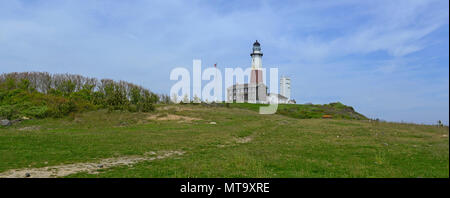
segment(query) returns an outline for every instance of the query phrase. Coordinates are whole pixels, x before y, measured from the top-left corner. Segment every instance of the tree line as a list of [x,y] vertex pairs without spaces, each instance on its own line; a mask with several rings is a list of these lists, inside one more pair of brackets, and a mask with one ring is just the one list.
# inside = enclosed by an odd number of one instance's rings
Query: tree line
[[73,112],[78,112],[105,108],[110,111],[115,110],[125,110],[133,112],[145,112],[154,111],[154,103],[170,103],[170,98],[166,95],[159,95],[154,93],[149,90],[135,84],[123,81],[116,81],[109,79],[99,79],[71,74],[50,74],[46,72],[15,72],[13,73],[5,73],[0,75],[0,117],[5,117],[11,119],[23,116],[36,117],[60,117]]

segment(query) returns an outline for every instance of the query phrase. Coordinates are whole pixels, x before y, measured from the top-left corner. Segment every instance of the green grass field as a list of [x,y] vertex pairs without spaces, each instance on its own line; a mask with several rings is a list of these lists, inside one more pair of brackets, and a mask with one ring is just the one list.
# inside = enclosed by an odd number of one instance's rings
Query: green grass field
[[123,156],[142,156],[151,151],[181,151],[185,154],[147,161],[140,161],[130,166],[122,165],[100,168],[95,173],[83,171],[68,175],[64,177],[260,177],[411,177],[449,177],[449,128],[445,127],[397,123],[375,122],[366,120],[328,119],[299,119],[294,116],[278,114],[270,115],[261,115],[253,110],[239,107],[211,107],[200,105],[164,105],[158,107],[156,112],[150,113],[109,112],[103,110],[72,115],[64,118],[53,118],[26,120],[12,126],[0,128],[0,174],[13,169],[29,169],[77,163],[94,162],[107,158],[117,158]]

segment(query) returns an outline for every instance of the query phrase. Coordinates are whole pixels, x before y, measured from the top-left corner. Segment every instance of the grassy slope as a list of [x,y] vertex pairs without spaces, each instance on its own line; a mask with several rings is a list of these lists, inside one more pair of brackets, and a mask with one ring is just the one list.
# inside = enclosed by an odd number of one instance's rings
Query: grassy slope
[[[321,118],[325,115],[332,115],[336,119],[348,119],[365,120],[367,119],[364,115],[360,114],[353,109],[353,107],[347,106],[340,103],[332,103],[323,105],[317,104],[279,104],[278,107],[277,114],[288,116],[294,118],[299,118],[303,119],[312,118]],[[232,107],[243,108],[251,110],[258,111],[260,106],[268,106],[263,104],[238,103],[233,103],[229,105]]]
[[[102,158],[126,155],[139,155],[148,151],[171,150],[181,150],[186,151],[185,155],[174,158],[139,163],[132,167],[118,167],[107,169],[96,175],[84,173],[74,174],[69,177],[449,177],[449,151],[448,128],[429,126],[393,123],[379,123],[362,120],[345,120],[297,119],[281,115],[260,115],[253,111],[239,108],[209,107],[190,105],[178,105],[165,110],[165,113],[189,116],[203,119],[189,123],[179,123],[175,121],[154,121],[145,119],[150,114],[138,113],[108,113],[101,111],[81,114],[74,118],[30,120],[8,128],[0,128],[0,172],[14,168],[39,167],[78,162],[96,161]],[[245,143],[235,143],[238,137],[251,137],[252,141]],[[40,126],[37,131],[19,131],[20,128]],[[217,122],[216,125],[207,124],[212,121]]]

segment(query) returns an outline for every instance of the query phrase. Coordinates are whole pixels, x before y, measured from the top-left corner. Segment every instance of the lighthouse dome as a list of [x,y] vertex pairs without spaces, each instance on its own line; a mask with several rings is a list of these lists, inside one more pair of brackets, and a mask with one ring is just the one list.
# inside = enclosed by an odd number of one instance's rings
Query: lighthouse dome
[[256,41],[253,45],[253,52],[255,53],[256,52],[260,52],[261,50],[260,44],[257,39]]

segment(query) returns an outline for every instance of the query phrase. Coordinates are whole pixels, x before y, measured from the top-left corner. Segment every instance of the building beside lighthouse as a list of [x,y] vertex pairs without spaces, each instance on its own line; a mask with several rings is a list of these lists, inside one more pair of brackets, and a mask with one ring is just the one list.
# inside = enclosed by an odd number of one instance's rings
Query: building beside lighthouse
[[278,94],[273,93],[269,93],[267,99],[268,103],[272,103],[276,101],[281,104],[294,104],[296,103],[295,100],[291,99],[291,89],[290,78],[285,76],[282,76],[280,79],[280,93]]
[[286,95],[274,94],[267,92],[268,88],[264,83],[263,74],[262,59],[263,55],[260,44],[257,40],[253,45],[252,53],[250,54],[251,58],[251,64],[250,81],[249,83],[241,84],[237,83],[227,88],[227,102],[250,103],[273,103],[277,101],[279,103],[293,103],[293,100],[290,100],[290,79],[283,81],[284,91],[285,94],[289,93],[286,98]]
[[291,94],[291,87],[290,78],[285,76],[282,76],[280,79],[280,94],[285,97],[289,99],[290,99],[291,95],[290,92]]

